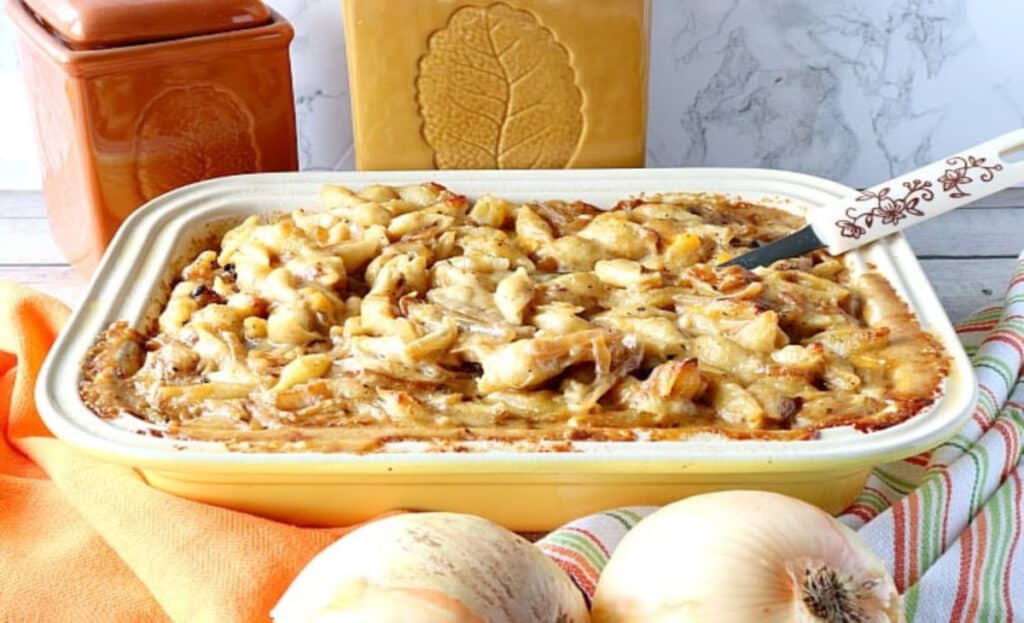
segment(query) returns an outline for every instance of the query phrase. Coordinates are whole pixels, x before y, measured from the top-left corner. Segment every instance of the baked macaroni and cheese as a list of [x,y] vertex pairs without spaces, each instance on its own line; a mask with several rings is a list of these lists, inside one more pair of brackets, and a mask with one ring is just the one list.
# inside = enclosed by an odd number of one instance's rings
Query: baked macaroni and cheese
[[465,450],[469,441],[494,440],[506,447],[570,449],[573,441],[676,440],[704,432],[736,438],[810,438],[823,428],[848,424],[867,431],[890,426],[918,413],[937,397],[948,363],[942,348],[918,323],[882,275],[851,272],[843,260],[818,252],[753,271],[716,264],[800,228],[802,219],[777,209],[706,195],[662,194],[624,200],[606,212],[581,202],[557,201],[515,204],[490,195],[471,200],[434,183],[402,187],[324,188],[322,210],[248,218],[184,268],[154,326],[138,330],[119,322],[102,333],[83,365],[82,398],[102,418],[140,418],[159,434],[181,439],[219,441],[239,450],[374,450],[396,441],[424,441],[439,449]]

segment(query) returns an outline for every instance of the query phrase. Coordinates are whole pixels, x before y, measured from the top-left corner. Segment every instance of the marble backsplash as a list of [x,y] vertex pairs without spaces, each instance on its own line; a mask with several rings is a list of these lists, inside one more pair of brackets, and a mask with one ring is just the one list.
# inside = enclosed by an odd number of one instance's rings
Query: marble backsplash
[[[647,166],[763,166],[810,172],[854,185],[868,185],[1024,124],[1024,40],[1018,32],[1024,21],[1024,3],[998,0],[653,0]],[[270,4],[289,18],[298,32],[291,49],[302,167],[312,169],[353,168],[352,135],[340,0],[269,0]],[[16,61],[13,26],[0,17],[0,188],[35,188],[39,183],[28,100]]]

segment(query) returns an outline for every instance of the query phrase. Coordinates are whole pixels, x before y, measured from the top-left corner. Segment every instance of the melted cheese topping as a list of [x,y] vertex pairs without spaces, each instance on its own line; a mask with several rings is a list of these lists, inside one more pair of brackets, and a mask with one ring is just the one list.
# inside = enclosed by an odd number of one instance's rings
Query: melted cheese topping
[[128,414],[161,425],[166,433],[181,438],[225,441],[237,448],[372,450],[397,439],[427,440],[449,448],[458,441],[481,439],[512,441],[678,439],[700,431],[737,437],[804,438],[825,427],[851,423],[868,429],[886,426],[911,416],[932,401],[946,368],[943,350],[921,329],[885,280],[875,273],[853,279],[843,261],[819,252],[752,271],[716,264],[800,227],[801,219],[775,209],[703,195],[666,194],[623,201],[607,212],[579,202],[512,203],[488,195],[472,201],[433,183],[403,187],[324,188],[324,209],[271,217],[252,216],[223,236],[218,249],[201,252],[181,273],[154,331],[144,334],[118,323],[101,336],[84,367],[83,398],[99,415],[112,418]]

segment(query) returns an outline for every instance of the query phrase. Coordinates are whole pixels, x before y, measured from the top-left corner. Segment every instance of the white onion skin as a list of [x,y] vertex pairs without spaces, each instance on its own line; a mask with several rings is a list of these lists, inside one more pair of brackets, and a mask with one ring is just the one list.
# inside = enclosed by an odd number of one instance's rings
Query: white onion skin
[[568,575],[527,540],[481,517],[451,513],[412,513],[386,518],[358,528],[324,550],[302,570],[271,613],[276,623],[585,623],[590,620],[583,597]]
[[819,621],[804,604],[797,581],[809,561],[820,561],[844,574],[872,582],[869,621],[903,621],[902,601],[883,563],[848,528],[824,512],[804,502],[778,494],[753,491],[727,491],[691,497],[662,508],[634,527],[617,547],[602,574],[595,593],[591,615],[594,623],[679,623],[707,621],[718,623],[781,623]]

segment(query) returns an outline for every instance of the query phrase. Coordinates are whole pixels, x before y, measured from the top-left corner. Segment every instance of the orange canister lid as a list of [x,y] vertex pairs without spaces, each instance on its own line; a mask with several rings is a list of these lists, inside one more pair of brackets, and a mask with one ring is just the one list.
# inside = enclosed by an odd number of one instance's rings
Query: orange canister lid
[[271,20],[271,13],[260,0],[21,0],[36,17],[71,47],[78,49],[92,49],[166,40],[240,29],[263,25]]

